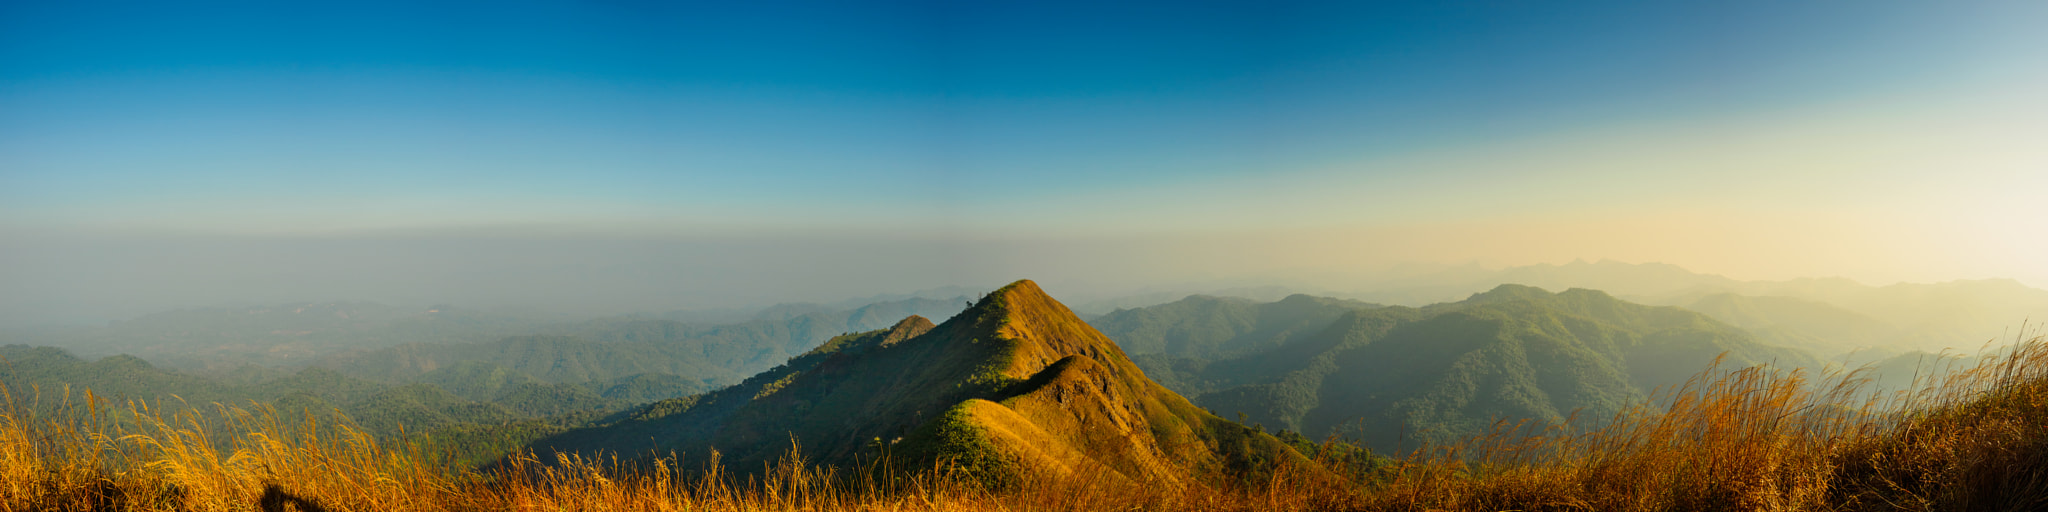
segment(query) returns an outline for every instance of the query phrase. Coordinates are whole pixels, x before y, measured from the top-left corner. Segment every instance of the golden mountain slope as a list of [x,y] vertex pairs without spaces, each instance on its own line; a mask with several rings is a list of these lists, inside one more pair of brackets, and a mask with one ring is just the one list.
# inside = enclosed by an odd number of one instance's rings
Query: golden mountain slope
[[1113,343],[1027,279],[996,290],[959,315],[935,327],[915,316],[887,330],[843,336],[731,389],[659,403],[611,425],[569,433],[536,443],[536,448],[586,452],[678,451],[702,456],[715,448],[737,469],[753,468],[779,455],[794,437],[806,454],[828,463],[851,464],[888,454],[900,465],[946,459],[997,482],[1037,472],[1108,474],[1120,479],[1175,480],[1203,473],[1261,471],[1303,459],[1273,437],[1212,415],[1150,380]]

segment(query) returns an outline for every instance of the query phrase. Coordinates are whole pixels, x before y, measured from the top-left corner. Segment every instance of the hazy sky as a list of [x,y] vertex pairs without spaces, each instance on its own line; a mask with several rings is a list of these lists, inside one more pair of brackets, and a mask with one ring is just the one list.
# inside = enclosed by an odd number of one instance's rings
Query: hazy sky
[[1032,276],[1059,290],[1103,291],[1187,280],[1363,274],[1401,262],[1561,263],[1575,258],[1659,261],[1748,280],[1840,275],[1873,283],[2004,277],[2048,285],[2048,2],[1725,1],[1681,2],[1098,2],[334,3],[0,2],[0,306],[12,320],[129,315],[179,305],[332,299],[661,308],[864,295]]

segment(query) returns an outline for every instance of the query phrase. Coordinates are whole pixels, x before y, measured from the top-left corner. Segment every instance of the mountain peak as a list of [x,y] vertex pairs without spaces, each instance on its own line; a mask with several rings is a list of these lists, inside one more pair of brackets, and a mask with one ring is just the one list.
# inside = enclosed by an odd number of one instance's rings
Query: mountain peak
[[650,447],[705,455],[715,447],[733,467],[756,467],[780,456],[784,442],[796,437],[817,460],[847,464],[886,446],[902,459],[926,462],[951,459],[979,475],[1000,480],[1045,470],[1055,474],[1108,473],[1135,480],[1172,480],[1194,468],[1252,467],[1301,461],[1300,455],[1273,437],[1211,415],[1146,377],[1115,344],[1029,280],[1021,280],[989,293],[973,306],[936,327],[921,317],[909,317],[889,329],[844,335],[787,364],[731,387],[687,400],[650,405],[647,412],[610,425],[566,433],[536,442],[536,448],[594,453],[626,447]]
[[913,314],[904,318],[892,326],[888,330],[892,332],[904,332],[921,329],[928,329],[936,325],[928,319],[922,316]]
[[1002,287],[990,293],[991,296],[1000,295],[1014,295],[1018,294],[1027,295],[1034,295],[1051,299],[1034,281],[1027,279],[1021,279]]
[[879,343],[880,346],[889,346],[914,337],[921,335],[935,327],[934,323],[920,315],[910,315],[886,330],[887,333]]
[[973,323],[971,330],[987,329],[983,334],[967,334],[968,339],[992,339],[1014,344],[1008,347],[1012,354],[1000,372],[1009,378],[1027,378],[1064,357],[1076,355],[1089,357],[1117,369],[1118,374],[1138,373],[1136,367],[1128,363],[1125,356],[1116,344],[1084,321],[1064,305],[1047,294],[1031,280],[1020,280],[992,292],[956,319],[965,319]]

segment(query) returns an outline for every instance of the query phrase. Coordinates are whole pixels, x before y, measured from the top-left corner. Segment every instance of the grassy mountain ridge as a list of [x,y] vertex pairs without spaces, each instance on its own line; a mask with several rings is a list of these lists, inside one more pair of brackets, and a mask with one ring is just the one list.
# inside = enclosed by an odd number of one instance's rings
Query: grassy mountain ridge
[[808,454],[827,464],[845,464],[887,452],[908,460],[952,459],[979,473],[999,480],[1035,471],[1067,472],[1102,469],[1133,479],[1176,478],[1191,466],[1246,466],[1301,457],[1278,440],[1203,412],[1176,394],[1152,382],[1115,345],[1029,281],[1020,281],[987,295],[973,307],[936,326],[919,317],[908,318],[889,329],[844,336],[733,387],[698,396],[656,403],[604,427],[573,431],[534,443],[537,449],[587,453],[673,450],[698,457],[716,448],[734,468],[756,467],[781,453],[793,436]]

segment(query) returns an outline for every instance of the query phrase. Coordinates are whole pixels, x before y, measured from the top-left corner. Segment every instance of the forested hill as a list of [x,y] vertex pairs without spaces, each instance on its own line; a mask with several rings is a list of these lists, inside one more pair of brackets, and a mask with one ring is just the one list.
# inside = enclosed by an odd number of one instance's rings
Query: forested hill
[[1497,419],[1559,422],[1571,415],[1604,419],[1660,387],[1673,386],[1707,368],[1716,357],[1726,353],[1725,368],[1770,363],[1794,368],[1818,365],[1812,357],[1798,350],[1762,344],[1743,330],[1684,309],[1633,304],[1594,290],[1574,289],[1559,293],[1518,285],[1504,285],[1461,301],[1421,308],[1391,307],[1352,308],[1311,335],[1289,335],[1289,340],[1262,351],[1220,359],[1169,357],[1142,359],[1148,374],[1171,376],[1160,380],[1179,383],[1197,404],[1225,415],[1245,414],[1253,421],[1303,432],[1313,438],[1335,433],[1358,437],[1376,450],[1390,451],[1418,439],[1447,441],[1483,430]]

